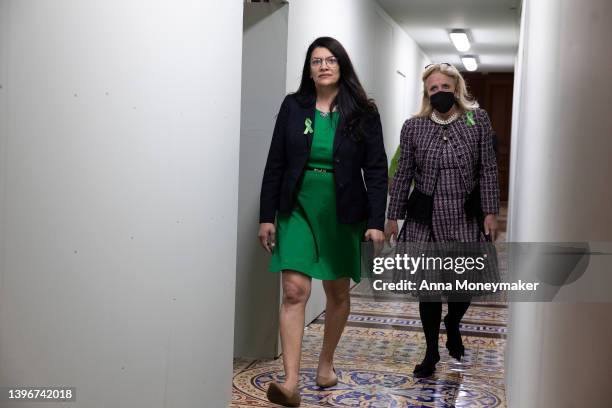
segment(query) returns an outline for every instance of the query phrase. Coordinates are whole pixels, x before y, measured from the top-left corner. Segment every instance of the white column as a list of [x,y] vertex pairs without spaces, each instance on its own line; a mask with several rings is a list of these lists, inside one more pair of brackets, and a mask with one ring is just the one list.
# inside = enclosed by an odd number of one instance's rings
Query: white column
[[[231,395],[237,218],[242,18],[242,0],[216,2],[179,0],[116,0],[94,1],[66,0],[4,0],[0,6],[0,386],[64,385],[77,387],[77,408],[227,406]],[[31,407],[37,403],[0,403],[4,407]]]
[[256,358],[270,358],[280,355],[280,347],[278,339],[280,296],[280,273],[268,273],[270,258],[258,242],[257,235],[259,224],[259,201],[262,178],[277,114],[285,94],[285,85],[287,45],[288,5],[265,3],[245,3],[244,20],[242,67],[242,93],[238,236],[235,331],[234,344],[234,356]]
[[[612,118],[608,86],[612,57],[609,51],[609,22],[612,17],[612,4],[607,0],[525,0],[518,70],[516,77],[512,154],[509,241],[529,242],[612,241],[612,192],[610,188],[612,148]],[[603,406],[609,403],[609,381],[612,376],[612,303],[524,303],[510,305],[510,317],[506,377],[509,406],[514,408]],[[580,281],[574,285],[586,286]]]

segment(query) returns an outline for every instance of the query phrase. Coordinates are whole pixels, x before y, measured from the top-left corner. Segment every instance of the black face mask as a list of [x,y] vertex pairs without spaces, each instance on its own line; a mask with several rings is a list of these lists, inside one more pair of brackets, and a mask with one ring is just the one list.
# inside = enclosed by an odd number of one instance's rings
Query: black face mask
[[441,113],[446,113],[451,109],[455,102],[455,98],[453,92],[440,91],[430,97],[430,102],[433,108],[437,111]]

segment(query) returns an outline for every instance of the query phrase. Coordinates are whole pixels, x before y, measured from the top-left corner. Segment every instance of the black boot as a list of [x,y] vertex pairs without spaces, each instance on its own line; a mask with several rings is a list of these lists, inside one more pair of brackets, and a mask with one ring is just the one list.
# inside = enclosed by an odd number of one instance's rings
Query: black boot
[[460,327],[460,321],[470,305],[470,302],[448,302],[448,313],[444,319],[447,335],[446,347],[452,357],[459,361],[465,354],[465,349],[462,342],[462,338],[459,327]]
[[417,378],[422,378],[431,376],[435,371],[437,362],[439,362],[440,358],[438,351],[429,353],[429,350],[421,363],[416,365],[413,371],[414,376]]
[[461,335],[459,329],[459,324],[450,321],[448,314],[444,319],[444,323],[446,328],[447,336],[446,347],[450,355],[457,360],[460,361],[462,356],[465,354],[465,349],[462,343]]
[[435,367],[440,358],[438,350],[438,341],[441,316],[441,302],[419,302],[419,309],[422,323],[427,345],[427,349],[425,357],[421,363],[416,365],[413,372],[416,378],[430,377],[435,371]]

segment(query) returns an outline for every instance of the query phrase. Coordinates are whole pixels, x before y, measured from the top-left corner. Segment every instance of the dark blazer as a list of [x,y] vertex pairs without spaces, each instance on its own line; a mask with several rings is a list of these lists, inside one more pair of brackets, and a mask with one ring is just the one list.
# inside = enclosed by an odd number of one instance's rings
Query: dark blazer
[[[387,192],[387,159],[384,148],[381,124],[379,114],[373,114],[364,121],[365,134],[362,140],[356,142],[346,128],[341,116],[335,134],[333,146],[333,155],[335,175],[337,218],[340,223],[351,223],[367,220],[367,229],[384,229]],[[299,184],[309,158],[313,134],[305,132],[305,123],[308,118],[314,123],[315,105],[304,106],[300,104],[294,95],[288,95],[282,103],[276,122],[262,182],[260,201],[260,223],[266,222],[273,223],[277,212],[281,214],[289,214],[294,206]]]

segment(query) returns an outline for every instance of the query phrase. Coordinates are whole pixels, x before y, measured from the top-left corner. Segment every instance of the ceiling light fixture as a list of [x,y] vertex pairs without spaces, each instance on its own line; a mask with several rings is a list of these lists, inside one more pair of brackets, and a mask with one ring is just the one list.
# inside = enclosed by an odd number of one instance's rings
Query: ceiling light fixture
[[449,34],[449,36],[456,49],[460,52],[465,52],[469,50],[471,46],[466,30],[460,29],[453,29]]
[[466,70],[471,71],[476,71],[478,68],[478,62],[476,57],[475,56],[465,55],[466,56],[461,56],[461,59],[464,66]]

